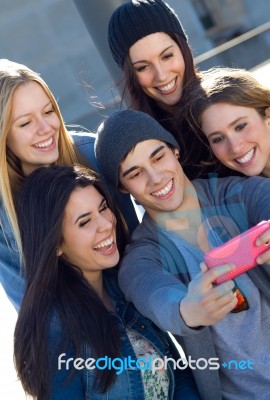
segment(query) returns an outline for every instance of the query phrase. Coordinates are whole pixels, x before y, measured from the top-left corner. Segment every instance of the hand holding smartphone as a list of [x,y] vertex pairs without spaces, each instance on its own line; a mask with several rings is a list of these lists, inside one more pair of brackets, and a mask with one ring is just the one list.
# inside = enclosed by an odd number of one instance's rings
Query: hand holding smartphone
[[217,278],[216,283],[218,284],[234,278],[256,266],[256,260],[258,256],[270,248],[270,242],[261,246],[255,246],[256,239],[267,230],[270,229],[270,221],[262,221],[262,222],[250,229],[235,237],[224,244],[211,250],[204,255],[205,261],[208,268],[212,268],[224,264],[235,264],[237,268]]

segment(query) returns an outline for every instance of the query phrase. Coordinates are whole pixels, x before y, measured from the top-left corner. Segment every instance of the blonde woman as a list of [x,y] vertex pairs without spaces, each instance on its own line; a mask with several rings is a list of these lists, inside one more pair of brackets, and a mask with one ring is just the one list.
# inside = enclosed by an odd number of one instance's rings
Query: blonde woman
[[[22,263],[21,242],[15,208],[17,195],[26,176],[39,167],[53,164],[64,165],[70,165],[79,162],[95,167],[96,163],[93,150],[95,135],[88,132],[75,133],[69,134],[65,125],[55,98],[45,82],[39,75],[24,65],[1,59],[0,64],[0,222],[1,226],[0,233],[0,281],[7,295],[17,310],[20,306],[24,291],[24,281]],[[121,207],[124,212],[129,208],[129,204],[125,207],[124,202],[130,202],[125,198]]]
[[262,175],[270,178],[270,88],[257,81],[250,72],[242,69],[224,68],[215,68],[203,73],[200,85],[196,82],[190,85],[187,96],[187,102],[185,108],[188,120],[196,132],[202,135],[202,139],[207,138],[216,163],[248,176]]

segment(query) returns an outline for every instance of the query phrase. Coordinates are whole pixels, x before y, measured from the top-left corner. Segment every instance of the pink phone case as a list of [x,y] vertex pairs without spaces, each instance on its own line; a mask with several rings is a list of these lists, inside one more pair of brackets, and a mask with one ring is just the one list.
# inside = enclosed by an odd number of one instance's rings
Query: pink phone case
[[263,252],[270,248],[270,243],[260,246],[256,246],[255,242],[258,237],[268,229],[270,229],[270,222],[266,221],[262,221],[262,222],[250,229],[235,237],[224,244],[207,252],[204,257],[206,265],[210,268],[228,263],[236,264],[236,269],[221,276],[216,279],[216,283],[221,283],[234,278],[256,266],[256,258]]

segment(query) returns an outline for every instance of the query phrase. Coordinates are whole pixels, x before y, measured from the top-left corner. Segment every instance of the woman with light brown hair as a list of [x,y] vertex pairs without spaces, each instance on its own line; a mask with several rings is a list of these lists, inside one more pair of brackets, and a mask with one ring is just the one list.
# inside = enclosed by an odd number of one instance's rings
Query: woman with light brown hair
[[224,166],[247,176],[263,175],[270,178],[270,88],[261,83],[249,72],[243,69],[225,68],[214,68],[202,73],[200,85],[194,81],[188,88],[185,107],[185,114],[193,129],[203,139],[207,138],[213,154],[213,163],[220,167]]
[[[95,135],[89,132],[68,132],[57,103],[52,93],[40,75],[24,65],[1,58],[0,63],[0,281],[7,295],[18,311],[24,292],[24,281],[22,265],[21,239],[19,232],[15,207],[18,192],[27,176],[38,167],[54,164],[63,165],[72,165],[79,162],[91,166],[96,167],[94,152]],[[121,207],[123,211],[131,210],[131,221],[134,215],[130,204]],[[123,204],[128,200],[124,199]]]

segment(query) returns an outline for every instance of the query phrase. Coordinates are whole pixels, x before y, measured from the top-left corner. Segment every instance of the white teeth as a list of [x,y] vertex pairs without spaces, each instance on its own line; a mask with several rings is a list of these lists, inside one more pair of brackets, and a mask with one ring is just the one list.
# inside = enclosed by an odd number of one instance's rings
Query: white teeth
[[107,239],[104,241],[93,247],[93,249],[98,249],[106,247],[112,245],[113,241],[113,237],[112,236],[108,239]]
[[41,148],[49,147],[51,145],[53,141],[53,137],[51,137],[51,138],[44,142],[39,143],[35,144],[34,143],[34,147]]
[[241,164],[247,163],[247,162],[251,160],[254,154],[255,150],[254,148],[247,153],[247,154],[240,158],[237,158],[236,161]]
[[173,180],[172,180],[161,190],[156,192],[152,192],[151,195],[158,196],[163,196],[169,193],[172,188],[173,182]]
[[175,85],[176,81],[176,79],[173,80],[173,81],[168,84],[164,86],[159,86],[158,89],[163,92],[164,92],[164,93],[169,91],[172,90]]

